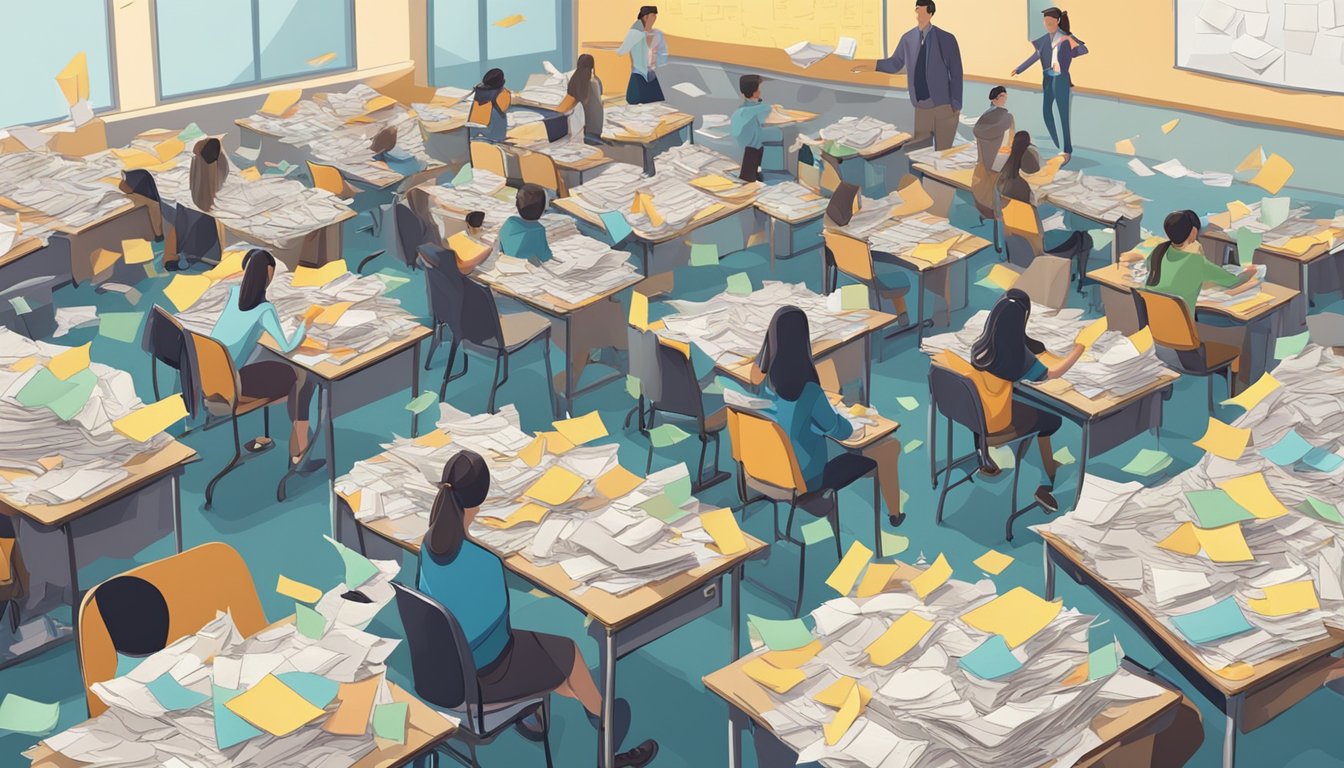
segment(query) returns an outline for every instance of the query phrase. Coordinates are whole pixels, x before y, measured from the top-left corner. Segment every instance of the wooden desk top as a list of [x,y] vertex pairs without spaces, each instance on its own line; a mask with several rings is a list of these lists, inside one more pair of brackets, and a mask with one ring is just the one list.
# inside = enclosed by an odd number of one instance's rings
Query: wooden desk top
[[599,148],[593,147],[594,151],[591,155],[575,160],[562,160],[556,158],[545,151],[551,142],[541,141],[514,134],[506,137],[506,144],[501,146],[507,149],[513,148],[541,154],[545,154],[551,158],[558,168],[568,171],[585,172],[611,163],[613,160],[605,155]]
[[[819,113],[782,107],[778,105],[773,105],[780,108],[777,113],[774,109],[764,122],[765,126],[777,127],[794,125],[812,120],[820,117]],[[780,116],[778,112],[782,112],[784,116]]]
[[762,201],[759,197],[752,203],[759,211],[772,218],[790,225],[796,225],[815,220],[824,216],[826,210],[825,206],[813,212],[794,217],[788,215],[770,205],[768,201]]
[[263,334],[261,344],[269,351],[310,372],[327,381],[337,381],[370,367],[411,347],[432,334],[430,329],[422,325],[417,326],[398,338],[392,339],[376,348],[359,354],[338,364],[328,361],[310,365],[299,362],[293,359],[292,355],[284,355],[274,340],[267,334]]
[[592,296],[579,304],[570,303],[548,293],[536,294],[522,293],[510,287],[506,281],[487,276],[474,270],[468,277],[489,287],[496,292],[521,302],[547,315],[554,317],[562,317],[572,314],[617,294],[645,280],[646,277],[638,273],[631,275],[630,279],[622,284],[605,290]]
[[0,514],[11,515],[20,515],[44,526],[53,527],[95,511],[106,504],[126,496],[179,468],[198,459],[196,451],[183,443],[174,440],[165,447],[156,451],[142,453],[130,460],[124,467],[129,473],[127,477],[87,498],[55,505],[21,505],[10,501],[0,493]]
[[437,134],[450,133],[455,131],[465,129],[467,120],[467,112],[463,111],[460,115],[455,115],[446,120],[432,121],[421,117],[417,111],[417,118],[426,132]]
[[8,251],[0,255],[0,267],[8,265],[45,247],[45,243],[40,238],[28,236],[23,236],[14,242]]
[[[605,129],[601,137],[605,141],[620,143],[649,145],[693,123],[694,116],[683,112],[675,112],[662,117],[658,127],[651,133],[642,135],[619,133],[610,133]],[[604,128],[611,128],[609,124]]]
[[[1328,243],[1318,242],[1304,252],[1296,252],[1281,246],[1273,246],[1262,244],[1256,248],[1257,252],[1263,251],[1279,257],[1305,263],[1309,263],[1329,254],[1338,252],[1339,248],[1344,247],[1344,242],[1336,243],[1334,250]],[[1201,230],[1201,235],[1228,245],[1236,245],[1235,237],[1220,227],[1212,224]],[[1322,233],[1328,230],[1335,229],[1328,220],[1321,220],[1318,233]]]
[[[900,130],[892,137],[857,151],[857,157],[866,160],[874,160],[899,149],[913,138],[912,134]],[[843,158],[836,158],[841,161],[847,160],[855,156],[848,156]]]
[[1181,377],[1179,373],[1168,370],[1153,381],[1146,384],[1141,388],[1122,396],[1117,396],[1105,393],[1095,398],[1087,398],[1079,392],[1065,379],[1056,379],[1043,382],[1020,382],[1018,386],[1040,393],[1078,413],[1090,419],[1096,419],[1122,409],[1168,386]]
[[[724,219],[749,207],[753,204],[751,200],[733,201],[721,199],[715,201],[722,207],[707,215],[693,219],[680,229],[653,235],[642,232],[638,229],[633,230],[633,236],[642,241],[655,245],[684,238],[699,227]],[[600,217],[568,198],[559,198],[552,201],[552,205],[569,214],[599,228],[604,228]]]
[[[1196,308],[1203,311],[1216,313],[1241,322],[1252,322],[1270,314],[1290,302],[1300,293],[1296,290],[1270,282],[1263,282],[1260,295],[1262,299],[1253,306],[1237,309],[1237,305],[1227,306],[1199,301]],[[1128,269],[1120,264],[1110,264],[1086,273],[1089,278],[1109,288],[1127,293],[1140,286],[1129,275]]]
[[1209,683],[1228,696],[1238,695],[1266,687],[1287,677],[1315,660],[1344,648],[1344,630],[1327,626],[1330,636],[1302,646],[1291,652],[1254,665],[1251,674],[1241,679],[1231,679],[1205,665],[1193,651],[1185,640],[1164,626],[1148,609],[1110,585],[1086,566],[1080,553],[1058,536],[1047,531],[1037,531],[1049,545],[1079,569],[1088,573],[1097,588],[1109,592],[1158,636]]

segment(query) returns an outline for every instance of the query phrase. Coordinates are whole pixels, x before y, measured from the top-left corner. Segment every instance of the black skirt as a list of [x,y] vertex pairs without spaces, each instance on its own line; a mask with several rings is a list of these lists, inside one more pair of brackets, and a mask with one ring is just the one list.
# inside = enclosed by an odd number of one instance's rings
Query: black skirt
[[566,637],[512,628],[509,641],[499,657],[477,673],[483,703],[487,704],[520,700],[551,692],[566,680],[573,668],[576,649],[574,642]]
[[655,74],[653,78],[648,79],[636,72],[632,72],[628,83],[626,99],[628,104],[638,104],[664,101],[665,99],[661,86]]

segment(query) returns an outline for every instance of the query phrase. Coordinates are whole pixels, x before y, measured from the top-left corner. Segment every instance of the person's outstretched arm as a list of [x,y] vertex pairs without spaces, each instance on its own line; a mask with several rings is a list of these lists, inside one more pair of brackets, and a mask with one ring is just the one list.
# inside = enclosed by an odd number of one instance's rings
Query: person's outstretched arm
[[1040,52],[1033,41],[1033,54],[1019,66],[1012,71],[1012,75],[1015,76],[1026,70],[1040,59]]

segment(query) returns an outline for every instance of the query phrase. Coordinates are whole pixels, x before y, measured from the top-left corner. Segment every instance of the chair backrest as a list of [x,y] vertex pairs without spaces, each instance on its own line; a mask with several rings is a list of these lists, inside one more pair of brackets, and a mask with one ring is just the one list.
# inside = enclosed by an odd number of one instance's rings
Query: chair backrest
[[399,254],[404,264],[411,269],[416,267],[418,251],[420,247],[430,241],[431,231],[406,201],[399,201],[394,204],[394,219],[397,235]]
[[563,197],[567,195],[567,190],[561,176],[558,168],[553,158],[541,152],[520,151],[517,156],[521,178],[523,182],[536,184],[555,193],[555,197]]
[[1160,346],[1179,351],[1191,351],[1200,348],[1201,342],[1192,314],[1181,298],[1148,289],[1136,289],[1144,308],[1144,312],[1155,343]]
[[634,377],[640,382],[640,394],[648,401],[656,403],[661,395],[662,378],[659,374],[658,350],[661,345],[656,332],[627,325],[629,375]]
[[194,345],[188,333],[175,317],[162,307],[156,304],[150,310],[142,333],[141,342],[142,349],[156,360],[178,371],[181,390],[189,413],[193,419],[196,415],[199,402],[199,384],[196,378],[196,365],[194,361]]
[[480,141],[473,141],[470,145],[470,161],[473,168],[491,171],[503,178],[507,178],[506,162],[502,148],[492,143]]
[[[169,557],[133,568],[122,575],[143,579],[158,588],[169,608],[168,644],[196,632],[215,618],[217,611],[228,611],[240,633],[247,637],[263,629],[267,623],[250,571],[238,552],[223,542],[210,542]],[[94,586],[84,597],[80,605],[77,642],[90,716],[99,715],[108,708],[90,689],[93,684],[112,679],[115,675],[117,656],[98,604],[98,587]]]
[[755,412],[728,405],[727,410],[727,422],[733,458],[739,463],[746,478],[768,486],[801,495],[807,492],[807,485],[790,439],[782,426],[773,420]]
[[1011,237],[1020,237],[1030,244],[1033,256],[1045,252],[1039,217],[1036,206],[1021,200],[1008,198],[1001,199],[1000,212],[1004,227],[1005,242]]
[[188,331],[191,340],[195,367],[194,376],[200,387],[200,394],[208,410],[219,412],[225,409],[231,413],[238,404],[241,388],[236,369],[227,349],[220,341],[208,336]]
[[1013,286],[1026,292],[1033,303],[1058,310],[1066,306],[1070,284],[1072,263],[1069,259],[1048,255],[1040,255],[1032,259]]
[[346,184],[338,168],[330,165],[319,164],[308,160],[307,165],[313,187],[340,196],[346,193]]
[[976,369],[967,361],[949,350],[934,356],[929,375],[929,384],[933,406],[945,416],[979,435],[1003,431],[1012,425],[1011,409],[1013,384]]
[[425,594],[394,581],[395,598],[411,658],[413,682],[416,694],[428,704],[442,709],[467,710],[469,715],[464,724],[477,733],[485,730],[479,720],[473,724],[471,714],[481,716],[477,683],[477,672],[468,643],[458,621],[444,606]]
[[220,257],[223,249],[216,219],[210,214],[196,210],[187,205],[179,203],[176,208],[173,223],[176,234],[176,244],[177,254],[194,261]]
[[868,282],[874,280],[874,272],[871,248],[866,241],[835,231],[825,231],[824,236],[825,244],[837,269],[841,272],[860,281]]
[[131,169],[123,172],[124,186],[128,193],[138,195],[156,203],[160,203],[161,199],[156,182],[152,174],[144,169]]
[[494,296],[490,289],[462,275],[452,252],[442,247],[427,245],[421,251],[429,250],[437,268],[425,270],[429,301],[435,322],[443,322],[449,326],[455,342],[502,347],[503,336],[499,312]]
[[653,404],[659,410],[696,418],[699,425],[703,428],[706,416],[700,387],[690,357],[680,349],[659,343],[656,353],[658,373],[658,395]]

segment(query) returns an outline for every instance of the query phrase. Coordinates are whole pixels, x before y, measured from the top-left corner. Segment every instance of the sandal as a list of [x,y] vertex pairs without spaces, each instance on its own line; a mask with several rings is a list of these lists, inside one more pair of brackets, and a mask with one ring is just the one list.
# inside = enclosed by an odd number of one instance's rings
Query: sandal
[[309,459],[304,461],[302,457],[290,457],[290,469],[295,473],[301,475],[307,475],[317,471],[325,466],[325,459],[320,458],[316,459]]
[[271,449],[276,445],[273,439],[263,437],[261,438],[254,438],[244,445],[245,450],[249,453],[254,454],[259,454],[267,451]]

